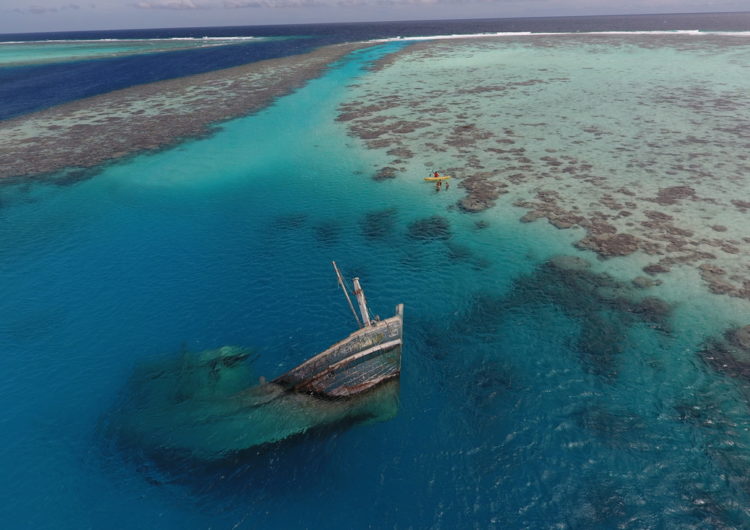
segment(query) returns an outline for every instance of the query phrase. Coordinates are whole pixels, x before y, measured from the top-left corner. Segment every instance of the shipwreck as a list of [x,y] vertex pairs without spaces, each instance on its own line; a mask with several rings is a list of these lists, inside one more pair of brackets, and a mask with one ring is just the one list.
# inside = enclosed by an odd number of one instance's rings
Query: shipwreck
[[269,381],[253,375],[251,365],[252,351],[230,346],[199,352],[184,352],[178,357],[153,361],[136,369],[127,385],[121,403],[108,422],[110,430],[123,442],[136,445],[146,452],[166,452],[202,459],[214,459],[267,444],[272,444],[318,428],[391,419],[397,413],[403,330],[403,304],[397,304],[394,316],[384,319],[372,317],[359,278],[353,278],[353,292],[359,311],[355,310],[347,287],[334,261],[334,268],[341,288],[358,324],[358,329],[345,338],[285,373]]

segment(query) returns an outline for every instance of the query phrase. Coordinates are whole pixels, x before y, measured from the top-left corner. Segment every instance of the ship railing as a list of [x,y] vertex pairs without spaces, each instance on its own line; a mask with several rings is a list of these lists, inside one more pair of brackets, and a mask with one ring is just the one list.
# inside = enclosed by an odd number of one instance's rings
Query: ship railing
[[283,375],[275,381],[279,383],[295,385],[301,381],[306,381],[334,365],[360,353],[391,341],[400,341],[402,323],[400,318],[394,317],[379,322],[372,326],[361,329],[346,339],[324,351]]

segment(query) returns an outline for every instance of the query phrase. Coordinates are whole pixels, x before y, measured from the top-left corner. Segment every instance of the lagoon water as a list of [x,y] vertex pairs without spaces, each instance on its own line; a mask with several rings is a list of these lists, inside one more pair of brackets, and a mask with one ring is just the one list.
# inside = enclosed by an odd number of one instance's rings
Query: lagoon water
[[28,42],[20,41],[0,42],[0,65],[4,66],[77,60],[135,54],[171,51],[187,48],[215,46],[253,40],[253,37],[236,37],[228,39],[216,38],[188,38],[170,39],[124,39],[72,40],[32,41]]
[[[570,244],[580,236],[537,223],[519,224],[508,208],[468,216],[451,207],[461,194],[455,187],[442,193],[399,179],[377,182],[369,177],[384,160],[350,136],[335,114],[371,61],[405,46],[401,41],[356,52],[323,76],[257,114],[230,121],[210,137],[109,165],[93,178],[64,187],[36,181],[0,187],[0,397],[2,401],[0,515],[6,528],[549,528],[746,527],[750,522],[750,416],[747,384],[714,371],[697,354],[704,340],[731,325],[750,324],[745,306],[666,282],[658,295],[676,304],[668,318],[651,318],[585,290],[604,277],[551,266],[549,258],[575,252]],[[354,325],[329,268],[334,258],[348,277],[360,276],[374,312],[388,317],[398,301],[406,306],[400,413],[391,421],[318,434],[217,463],[162,462],[115,444],[106,436],[110,413],[135,365],[165,352],[206,349],[231,344],[258,349],[257,375],[277,376],[349,332]],[[629,266],[605,261],[593,269],[623,275],[607,285],[623,292]]]

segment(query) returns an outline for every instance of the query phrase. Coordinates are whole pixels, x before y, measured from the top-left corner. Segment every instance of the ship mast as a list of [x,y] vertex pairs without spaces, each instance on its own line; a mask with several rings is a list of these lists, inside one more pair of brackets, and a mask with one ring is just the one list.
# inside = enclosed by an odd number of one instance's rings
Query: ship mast
[[[365,327],[360,320],[355,310],[351,300],[347,289],[342,276],[335,262],[336,261],[331,261],[337,276],[338,282],[343,291],[349,306],[354,316],[359,328]],[[367,322],[369,323],[369,319]]]
[[371,324],[371,321],[366,303],[365,295],[359,282],[359,277],[353,278],[354,292],[358,302],[360,311],[362,317],[363,327]]

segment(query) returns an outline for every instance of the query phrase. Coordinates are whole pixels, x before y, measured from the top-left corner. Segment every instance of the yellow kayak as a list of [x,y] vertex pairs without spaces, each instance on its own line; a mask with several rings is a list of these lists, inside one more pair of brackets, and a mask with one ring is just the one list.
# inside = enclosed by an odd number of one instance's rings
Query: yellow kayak
[[452,178],[451,176],[442,176],[436,177],[433,176],[429,177],[425,177],[424,180],[427,181],[441,181],[446,180]]

